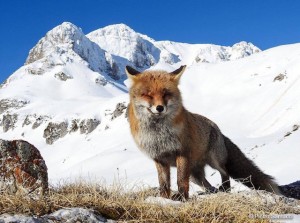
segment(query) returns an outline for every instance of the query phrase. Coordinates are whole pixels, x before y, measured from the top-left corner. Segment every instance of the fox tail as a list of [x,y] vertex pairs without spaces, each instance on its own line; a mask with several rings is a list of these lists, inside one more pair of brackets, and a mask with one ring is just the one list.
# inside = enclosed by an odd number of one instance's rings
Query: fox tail
[[226,164],[226,168],[230,176],[234,179],[242,183],[248,187],[267,191],[272,192],[281,196],[281,192],[278,186],[272,177],[262,172],[254,163],[254,162],[247,158],[235,144],[228,138],[224,136],[225,145],[228,153],[228,159]]

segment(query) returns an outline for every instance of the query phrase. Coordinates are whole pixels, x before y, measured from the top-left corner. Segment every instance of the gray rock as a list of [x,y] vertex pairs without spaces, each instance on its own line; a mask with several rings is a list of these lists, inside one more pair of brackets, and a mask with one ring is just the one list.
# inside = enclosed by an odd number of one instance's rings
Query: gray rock
[[32,126],[32,129],[35,129],[39,127],[45,120],[47,116],[40,116],[37,118],[36,119]]
[[299,125],[293,125],[293,130],[291,131],[297,131],[300,127]]
[[1,126],[3,127],[3,131],[6,132],[10,129],[14,129],[15,127],[15,123],[16,123],[18,119],[18,115],[16,114],[6,114],[5,116],[4,114],[2,119]]
[[45,71],[41,68],[32,68],[28,67],[30,68],[26,68],[26,72],[29,74],[34,75],[42,75],[44,72]]
[[26,101],[24,101],[20,100],[20,101],[13,99],[3,99],[1,100],[0,101],[0,114],[1,114],[10,109],[11,108],[18,109],[23,107],[30,102]]
[[101,86],[105,86],[107,84],[107,80],[103,77],[99,77],[95,79],[95,83],[101,85]]
[[75,119],[71,121],[71,125],[69,129],[69,133],[76,132],[79,128],[79,120],[77,119]]
[[121,103],[119,103],[117,104],[115,109],[112,114],[111,120],[113,120],[118,117],[124,113],[124,111],[127,107],[125,102]]
[[12,223],[10,222],[19,223],[54,223],[58,222],[73,223],[77,222],[92,223],[100,223],[104,222],[111,223],[115,222],[115,221],[104,218],[101,214],[93,210],[81,208],[66,208],[55,211],[54,213],[53,213],[39,217],[28,216],[22,215],[14,215],[6,214],[0,215],[0,223]]
[[9,82],[9,78],[5,80],[0,84],[0,89],[5,87]]
[[56,78],[62,81],[65,81],[69,79],[73,79],[73,77],[64,73],[65,72],[58,72],[60,73],[57,73],[53,76]]
[[44,131],[43,137],[46,138],[46,143],[49,144],[53,144],[54,142],[60,138],[64,137],[67,133],[68,124],[66,122],[56,123],[49,122],[49,123],[45,130]]
[[273,81],[273,82],[277,81],[281,81],[285,79],[286,78],[287,78],[286,74],[283,74],[281,73],[275,77]]
[[202,58],[198,56],[197,55],[195,59],[196,63],[209,63],[209,61],[208,61],[204,58]]
[[165,50],[163,50],[163,52],[162,50],[160,54],[161,60],[162,60],[166,63],[171,64],[171,65],[176,63],[180,61],[179,56],[169,52]]
[[35,129],[39,127],[42,123],[47,121],[50,117],[48,116],[38,116],[35,114],[31,115],[27,115],[23,122],[22,127],[27,126],[32,124],[32,129]]
[[25,118],[23,123],[22,126],[23,127],[27,125],[33,124],[32,123],[30,116],[31,115],[27,115],[26,118]]
[[95,119],[86,119],[81,121],[79,126],[80,130],[80,133],[83,134],[87,134],[92,132],[101,122],[99,120]]
[[23,215],[17,214],[14,215],[6,214],[7,213],[0,215],[0,223],[47,223],[47,220],[41,219],[43,218],[35,217],[31,217]]
[[70,222],[68,223],[75,222],[79,222],[94,223],[109,222],[113,222],[111,221],[107,221],[107,219],[103,217],[98,213],[93,210],[86,209],[82,208],[65,208],[57,211],[47,216],[44,216],[44,218],[55,219],[56,221],[63,222]]
[[44,57],[44,52],[39,49],[42,47],[40,47],[42,43],[43,42],[42,38],[37,44],[37,46],[40,46],[38,47],[36,47],[30,50],[28,57],[26,60],[25,65],[29,64],[38,60]]

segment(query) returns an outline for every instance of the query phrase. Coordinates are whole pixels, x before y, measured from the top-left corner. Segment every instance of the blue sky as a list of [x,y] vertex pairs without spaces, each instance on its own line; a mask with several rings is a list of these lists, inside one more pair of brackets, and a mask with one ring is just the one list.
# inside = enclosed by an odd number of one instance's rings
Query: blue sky
[[69,21],[82,28],[83,32],[87,34],[91,31],[111,24],[124,23],[128,25],[136,31],[147,35],[157,40],[168,40],[192,43],[210,43],[224,45],[230,45],[243,40],[251,42],[260,48],[265,49],[284,44],[300,42],[300,1],[294,0],[235,0],[218,0],[187,0],[183,1],[175,0],[171,1],[155,0],[150,1],[142,0],[71,0],[0,0],[0,23],[1,27],[0,40],[0,82],[4,80],[24,63],[29,51],[46,32],[65,21]]

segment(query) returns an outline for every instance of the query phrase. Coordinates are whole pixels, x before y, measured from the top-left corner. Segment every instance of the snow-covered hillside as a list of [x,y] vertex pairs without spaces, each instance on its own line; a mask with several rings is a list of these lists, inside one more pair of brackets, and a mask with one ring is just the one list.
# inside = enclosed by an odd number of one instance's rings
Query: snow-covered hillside
[[[223,132],[230,138],[267,173],[274,176],[280,184],[289,183],[298,179],[300,152],[300,100],[300,44],[287,45],[261,51],[251,43],[241,42],[229,47],[206,44],[191,44],[166,41],[157,41],[136,32],[124,24],[112,25],[84,35],[81,29],[70,23],[63,23],[47,33],[30,52],[25,64],[9,77],[0,90],[0,139],[24,139],[35,145],[40,151],[48,166],[50,181],[54,183],[61,179],[73,180],[82,177],[89,180],[103,180],[108,183],[121,179],[129,182],[140,182],[157,186],[157,177],[154,163],[137,149],[131,137],[125,113],[128,100],[124,67],[129,64],[141,70],[148,69],[163,69],[171,71],[186,63],[188,67],[182,78],[180,86],[185,106],[192,111],[205,115],[217,123]],[[207,179],[215,185],[221,182],[218,174],[214,174],[214,170],[207,168]]]

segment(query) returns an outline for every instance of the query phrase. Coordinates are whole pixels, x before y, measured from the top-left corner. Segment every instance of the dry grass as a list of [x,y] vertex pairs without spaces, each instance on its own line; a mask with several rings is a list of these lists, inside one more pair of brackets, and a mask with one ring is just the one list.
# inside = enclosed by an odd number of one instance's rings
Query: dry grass
[[269,219],[251,219],[248,215],[266,215],[292,213],[300,214],[300,210],[282,202],[278,201],[276,205],[268,205],[264,202],[252,196],[247,197],[240,194],[221,193],[207,196],[193,197],[187,202],[177,206],[162,206],[158,204],[145,203],[145,199],[150,196],[157,196],[157,190],[143,190],[136,192],[125,193],[122,187],[106,188],[100,185],[89,185],[81,183],[60,186],[50,189],[47,194],[39,199],[29,199],[28,197],[20,195],[8,195],[4,192],[0,192],[0,214],[6,213],[15,214],[42,215],[51,213],[59,209],[69,207],[82,207],[92,209],[110,219],[118,220],[120,222],[216,222],[220,223],[225,222],[269,222]]

